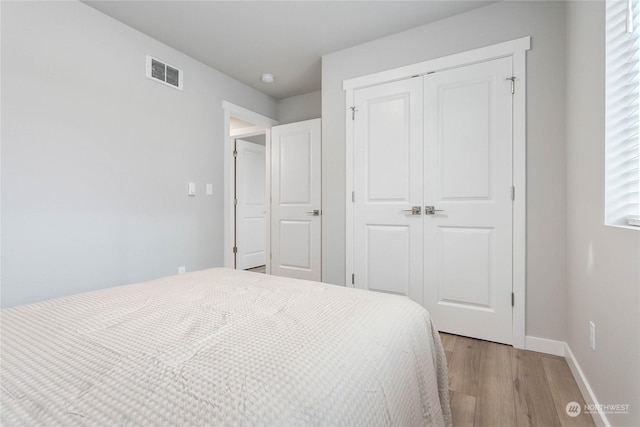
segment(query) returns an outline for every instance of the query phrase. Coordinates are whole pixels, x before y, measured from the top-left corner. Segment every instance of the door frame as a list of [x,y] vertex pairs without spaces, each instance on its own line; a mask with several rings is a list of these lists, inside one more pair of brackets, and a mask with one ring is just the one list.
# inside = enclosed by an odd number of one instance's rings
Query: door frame
[[[234,269],[234,259],[233,255],[235,220],[233,198],[235,182],[233,158],[234,144],[235,139],[265,133],[266,144],[265,149],[265,194],[268,207],[266,211],[266,224],[270,224],[271,208],[269,201],[270,197],[270,154],[271,150],[270,131],[271,127],[279,123],[275,120],[224,100],[222,104],[224,115],[224,234],[223,241],[224,267]],[[230,124],[231,116],[256,125],[236,133],[232,134]],[[266,236],[266,272],[270,274],[270,227],[267,225]]]
[[354,128],[352,114],[357,113],[352,111],[355,91],[363,88],[422,75],[432,72],[444,70],[505,57],[512,57],[516,91],[513,95],[513,185],[515,189],[515,197],[513,205],[513,275],[512,290],[514,297],[512,324],[513,336],[513,347],[518,348],[525,348],[526,299],[526,53],[531,47],[531,37],[527,36],[522,38],[397,68],[343,81],[343,88],[345,92],[346,150],[346,172],[345,229],[346,235],[345,270],[347,286],[353,287],[351,277],[354,266],[353,219],[354,211],[352,197],[354,179],[353,172]]

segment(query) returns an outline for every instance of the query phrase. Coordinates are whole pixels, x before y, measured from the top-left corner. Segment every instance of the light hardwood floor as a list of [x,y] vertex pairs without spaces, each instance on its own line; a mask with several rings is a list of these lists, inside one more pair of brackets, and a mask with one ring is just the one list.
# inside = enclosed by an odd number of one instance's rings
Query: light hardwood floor
[[530,351],[515,349],[510,346],[448,334],[440,334],[447,358],[449,370],[449,385],[454,427],[475,426],[487,426],[491,427],[532,426],[548,427],[557,426],[596,426],[591,416],[582,412],[576,417],[568,416],[565,409],[568,403],[577,401],[583,409],[585,404],[577,385],[564,358]]

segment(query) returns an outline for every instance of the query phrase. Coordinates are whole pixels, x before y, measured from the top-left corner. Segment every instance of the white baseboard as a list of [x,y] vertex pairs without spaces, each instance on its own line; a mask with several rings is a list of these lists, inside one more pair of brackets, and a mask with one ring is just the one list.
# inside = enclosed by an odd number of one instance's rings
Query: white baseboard
[[[568,365],[587,405],[594,405],[598,408],[599,404],[588,381],[573,354],[568,344],[564,342],[564,355]],[[592,417],[598,427],[612,427],[605,415],[599,411],[592,411]]]
[[528,350],[559,356],[565,356],[565,349],[566,343],[562,341],[559,341],[542,338],[531,336],[525,336],[525,349]]
[[[587,379],[574,356],[569,346],[566,342],[553,340],[531,336],[525,336],[525,349],[564,357],[582,394],[586,404],[598,407],[599,404]],[[592,417],[597,427],[612,427],[604,413],[592,411]]]

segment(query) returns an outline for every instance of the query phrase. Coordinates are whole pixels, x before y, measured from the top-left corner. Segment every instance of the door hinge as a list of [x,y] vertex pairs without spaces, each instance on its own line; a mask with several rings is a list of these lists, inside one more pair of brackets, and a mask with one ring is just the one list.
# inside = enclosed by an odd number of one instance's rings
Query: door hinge
[[515,295],[512,291],[511,296],[511,304],[513,308],[515,305]]
[[514,76],[506,78],[507,81],[508,79],[511,83],[511,94],[514,94],[515,92],[515,82],[516,78],[517,77]]
[[236,254],[237,254],[238,250],[237,246],[234,246],[233,249],[233,253]]
[[233,202],[235,207],[236,206],[238,205],[238,200],[236,197]]
[[352,285],[355,284],[355,274],[352,273],[352,279],[351,281]]
[[515,199],[515,188],[513,185],[511,188],[511,200],[514,201]]
[[238,151],[234,149],[233,154],[233,156],[237,158],[238,154]]
[[357,110],[358,109],[354,106],[352,106],[351,108],[350,106],[351,113],[352,111],[352,120],[355,120],[355,113]]
[[355,191],[352,191],[352,203],[355,203]]

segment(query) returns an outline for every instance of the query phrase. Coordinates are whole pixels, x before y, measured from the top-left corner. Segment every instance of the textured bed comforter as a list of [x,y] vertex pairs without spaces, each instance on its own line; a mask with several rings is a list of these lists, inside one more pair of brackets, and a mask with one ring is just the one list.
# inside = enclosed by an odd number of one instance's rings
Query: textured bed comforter
[[134,285],[124,286],[1,310],[0,419],[3,425],[274,425],[451,425],[444,349],[425,309],[406,298],[317,283],[224,269],[211,269]]

